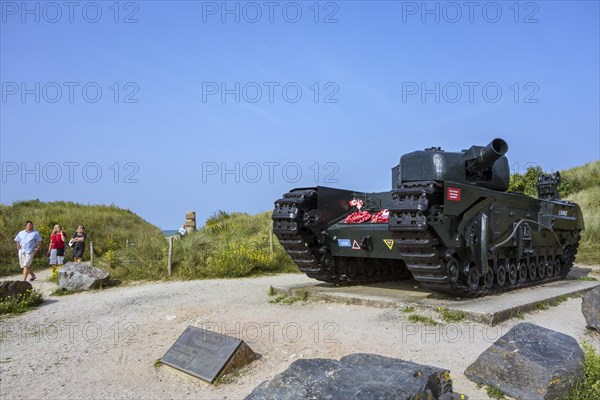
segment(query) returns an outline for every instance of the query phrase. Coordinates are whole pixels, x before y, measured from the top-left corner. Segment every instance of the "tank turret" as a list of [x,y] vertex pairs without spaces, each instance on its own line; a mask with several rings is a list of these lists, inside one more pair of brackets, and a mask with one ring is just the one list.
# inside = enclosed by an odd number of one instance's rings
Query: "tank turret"
[[502,139],[496,138],[486,146],[473,146],[469,149],[461,152],[446,152],[439,147],[432,147],[427,149],[406,154],[401,157],[399,166],[393,169],[394,174],[399,173],[399,179],[393,179],[396,183],[395,188],[404,182],[431,180],[438,181],[449,181],[468,184],[500,191],[505,191],[509,188],[510,174],[508,159],[504,156],[508,150],[508,144]]

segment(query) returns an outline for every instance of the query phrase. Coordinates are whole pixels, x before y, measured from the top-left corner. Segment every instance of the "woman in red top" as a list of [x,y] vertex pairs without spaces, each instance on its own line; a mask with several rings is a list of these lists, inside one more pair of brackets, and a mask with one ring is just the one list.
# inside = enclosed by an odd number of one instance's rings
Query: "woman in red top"
[[50,265],[52,269],[52,274],[55,275],[57,274],[58,270],[62,265],[64,261],[64,251],[66,236],[58,224],[54,226],[54,228],[51,237],[48,253],[50,257]]

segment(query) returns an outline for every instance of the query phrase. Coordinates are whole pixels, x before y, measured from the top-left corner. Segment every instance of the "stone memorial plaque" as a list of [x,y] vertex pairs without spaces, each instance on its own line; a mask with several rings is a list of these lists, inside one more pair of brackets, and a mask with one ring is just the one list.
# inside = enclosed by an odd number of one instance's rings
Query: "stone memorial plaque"
[[218,377],[241,346],[242,344],[247,347],[242,340],[211,331],[191,326],[188,326],[182,334],[162,358],[161,362],[186,373],[212,383]]

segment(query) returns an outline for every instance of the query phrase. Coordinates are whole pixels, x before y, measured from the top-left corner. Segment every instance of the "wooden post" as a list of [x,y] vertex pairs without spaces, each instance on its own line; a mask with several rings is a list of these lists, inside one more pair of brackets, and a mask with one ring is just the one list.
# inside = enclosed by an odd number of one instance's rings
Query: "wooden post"
[[90,241],[90,262],[93,266],[94,249],[93,245],[93,241]]
[[273,253],[274,249],[273,236],[273,230],[272,225],[270,229],[270,233],[269,238],[270,238],[269,245],[270,253]]
[[171,276],[172,270],[172,259],[173,241],[173,236],[171,236],[170,238],[169,236],[169,241],[168,260],[168,276]]

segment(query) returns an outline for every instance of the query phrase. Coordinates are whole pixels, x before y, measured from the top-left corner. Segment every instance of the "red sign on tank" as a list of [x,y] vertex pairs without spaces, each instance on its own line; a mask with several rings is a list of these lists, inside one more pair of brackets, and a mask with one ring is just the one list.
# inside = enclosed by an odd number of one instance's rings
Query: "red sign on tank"
[[456,188],[448,187],[447,190],[447,200],[456,201],[460,201],[461,199],[461,190],[460,188]]

